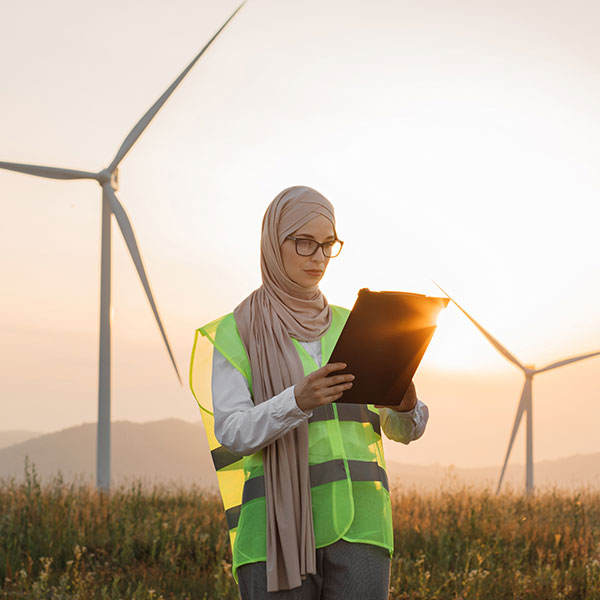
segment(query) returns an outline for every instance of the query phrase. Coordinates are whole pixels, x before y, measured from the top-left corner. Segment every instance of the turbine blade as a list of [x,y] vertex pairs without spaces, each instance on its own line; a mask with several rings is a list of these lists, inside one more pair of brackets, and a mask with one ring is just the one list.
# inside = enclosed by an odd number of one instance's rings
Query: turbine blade
[[111,203],[111,209],[116,219],[129,251],[150,304],[174,368],[181,385],[182,381],[176,363],[161,320],[152,294],[135,235],[129,219],[124,208],[117,198],[112,188],[107,184],[104,189]]
[[508,447],[502,468],[496,492],[497,495],[499,493],[504,476],[507,464],[512,448],[522,417],[524,411],[526,407],[526,389],[529,382],[526,379],[522,392],[519,404],[517,410]]
[[570,358],[559,361],[548,365],[535,371],[538,373],[546,371],[575,362],[589,358],[600,355],[600,351],[591,353]]
[[525,366],[511,353],[487,331],[472,317],[451,297],[434,281],[435,285],[449,298],[459,309],[480,331],[497,350],[508,360],[513,363],[524,371],[525,371]]
[[52,167],[4,162],[0,162],[0,168],[8,170],[41,177],[61,180],[84,179],[97,179],[96,173]]
[[130,150],[154,117],[186,75],[221,32],[228,24],[242,7],[245,3],[244,1],[219,29],[202,49],[167,89],[138,122],[130,132],[122,144],[108,169],[111,173]]

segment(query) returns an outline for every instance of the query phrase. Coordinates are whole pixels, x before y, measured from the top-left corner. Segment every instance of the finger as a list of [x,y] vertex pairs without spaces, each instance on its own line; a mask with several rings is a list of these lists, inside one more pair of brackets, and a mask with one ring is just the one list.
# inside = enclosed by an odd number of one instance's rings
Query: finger
[[339,384],[354,381],[355,376],[351,374],[346,374],[342,375],[334,375],[324,378],[324,383],[327,387],[331,387]]
[[348,365],[345,363],[330,363],[318,370],[326,374],[345,369]]
[[329,397],[329,396],[341,394],[345,391],[349,390],[353,385],[351,382],[350,383],[346,383],[335,386],[328,388],[327,393],[324,397]]
[[331,403],[337,400],[343,396],[343,392],[348,390],[353,385],[350,383],[345,384],[330,388],[327,389],[327,393],[320,396],[316,401],[321,405],[326,405]]
[[343,393],[339,393],[332,396],[328,396],[322,403],[322,405],[330,404],[338,400],[343,397]]

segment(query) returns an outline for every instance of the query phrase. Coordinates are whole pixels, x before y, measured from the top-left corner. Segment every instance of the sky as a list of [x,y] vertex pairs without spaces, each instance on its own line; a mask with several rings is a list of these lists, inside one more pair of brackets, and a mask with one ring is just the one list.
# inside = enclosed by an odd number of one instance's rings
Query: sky
[[[291,185],[311,185],[333,201],[344,250],[331,264],[321,286],[330,302],[351,307],[359,288],[438,294],[434,279],[520,360],[538,366],[569,356],[600,350],[599,206],[600,112],[600,7],[593,1],[383,1],[249,0],[172,96],[121,164],[119,197],[132,220],[158,307],[185,384],[180,387],[118,228],[113,227],[113,331],[112,418],[142,422],[171,417],[197,421],[200,414],[186,383],[194,329],[230,311],[259,284],[259,224],[266,206],[279,191]],[[129,130],[238,5],[228,1],[25,1],[4,6],[0,32],[0,160],[97,171],[108,165]],[[0,429],[51,431],[96,420],[100,265],[100,188],[95,182],[51,181],[0,170],[0,191],[4,216],[0,221]],[[432,413],[425,437],[407,447],[386,443],[387,455],[403,462],[452,464],[463,467],[499,464],[503,459],[522,384],[522,374],[498,354],[452,304],[439,318],[439,328],[415,378],[419,395]],[[579,453],[600,452],[600,359],[590,359],[534,378],[534,460],[547,460]],[[524,462],[524,434],[521,430],[510,462]]]

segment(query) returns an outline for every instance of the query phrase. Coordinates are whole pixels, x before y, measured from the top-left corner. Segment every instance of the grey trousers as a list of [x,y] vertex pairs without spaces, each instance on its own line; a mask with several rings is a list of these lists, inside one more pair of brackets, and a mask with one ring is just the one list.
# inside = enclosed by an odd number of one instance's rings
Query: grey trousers
[[316,550],[316,560],[317,574],[308,576],[303,582],[301,586],[293,589],[276,592],[267,592],[266,562],[260,562],[243,565],[237,569],[239,587],[242,600],[380,600],[387,600],[389,591],[390,565],[389,552],[384,549],[370,544],[354,543],[339,540],[333,544]]

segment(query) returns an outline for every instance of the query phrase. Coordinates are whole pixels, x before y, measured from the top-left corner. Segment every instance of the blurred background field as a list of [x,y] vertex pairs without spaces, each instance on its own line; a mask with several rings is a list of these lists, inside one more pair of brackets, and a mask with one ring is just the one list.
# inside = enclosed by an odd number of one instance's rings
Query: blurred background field
[[[68,483],[59,478],[41,484],[35,470],[28,466],[25,479],[3,478],[0,482],[0,600],[37,599],[76,600],[99,599],[238,599],[237,587],[231,576],[231,556],[220,498],[211,492],[197,488],[131,483],[102,496],[89,483]],[[392,565],[390,598],[398,600],[419,599],[600,599],[600,492],[593,489],[540,491],[530,498],[510,491],[495,497],[488,489],[447,485],[428,491],[405,487],[393,490],[395,549]]]

